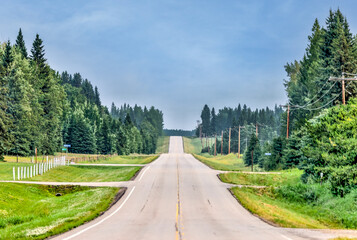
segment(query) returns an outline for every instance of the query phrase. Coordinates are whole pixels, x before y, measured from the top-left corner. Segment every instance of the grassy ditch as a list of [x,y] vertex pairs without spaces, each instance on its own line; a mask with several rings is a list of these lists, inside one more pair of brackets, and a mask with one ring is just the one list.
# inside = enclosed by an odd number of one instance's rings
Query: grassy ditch
[[241,185],[245,185],[268,186],[273,186],[278,187],[285,184],[296,184],[300,182],[300,178],[303,171],[296,169],[287,171],[283,171],[278,174],[274,173],[268,174],[260,174],[256,173],[250,174],[237,172],[233,172],[223,173],[219,174],[220,179],[224,182],[229,183]]
[[74,166],[63,166],[52,169],[42,175],[38,175],[34,177],[29,179],[24,179],[31,181],[38,181],[61,182],[98,182],[127,181],[131,179],[142,167],[123,167],[101,166],[82,166],[76,165]]
[[164,153],[168,153],[169,149],[169,145],[170,137],[168,136],[160,136],[158,139],[157,143],[157,147],[156,152],[158,154]]
[[239,160],[236,155],[232,154],[226,155],[221,155],[213,156],[206,154],[203,155],[193,154],[194,157],[205,164],[212,168],[217,170],[230,171],[243,171],[251,169],[249,167],[245,167],[243,160],[240,158]]
[[[108,209],[118,191],[118,188],[108,188],[102,187],[98,188],[94,188],[75,186],[55,186],[27,185],[12,183],[0,183],[0,239],[43,239],[47,237],[67,231],[88,221],[98,216],[102,212]],[[55,197],[59,192],[62,196]]]
[[111,157],[106,160],[100,160],[92,162],[80,162],[83,163],[104,164],[146,164],[150,163],[155,160],[160,156],[158,155],[130,155],[126,156],[115,156]]
[[229,173],[221,175],[221,178],[227,182],[250,185],[265,185],[269,187],[260,189],[245,187],[242,188],[236,187],[231,188],[231,192],[246,209],[269,222],[282,227],[297,228],[314,228],[353,229],[357,229],[357,190],[353,191],[349,194],[342,198],[332,195],[328,185],[310,184],[304,184],[299,181],[299,177],[301,173],[299,170],[293,170],[289,172],[283,172],[279,175],[246,174],[242,173]]

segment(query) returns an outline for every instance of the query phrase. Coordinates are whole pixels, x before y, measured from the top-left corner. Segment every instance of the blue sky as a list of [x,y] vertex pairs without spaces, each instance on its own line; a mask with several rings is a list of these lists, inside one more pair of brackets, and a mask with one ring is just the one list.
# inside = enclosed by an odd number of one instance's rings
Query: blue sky
[[22,28],[26,43],[29,52],[36,33],[39,33],[45,44],[46,56],[51,67],[59,71],[78,72],[99,88],[102,102],[109,107],[112,101],[118,106],[125,103],[151,106],[151,104],[163,111],[166,128],[194,129],[204,103],[217,109],[225,106],[236,107],[240,102],[254,108],[269,107],[287,102],[282,81],[287,77],[283,66],[288,62],[302,58],[314,19],[318,18],[323,26],[330,8],[335,10],[339,7],[348,20],[352,33],[357,33],[357,16],[354,12],[357,7],[357,2],[352,0],[252,0],[248,1],[178,0],[166,0],[148,1],[144,0],[90,1],[1,1],[0,16],[0,41],[15,41],[18,29]]

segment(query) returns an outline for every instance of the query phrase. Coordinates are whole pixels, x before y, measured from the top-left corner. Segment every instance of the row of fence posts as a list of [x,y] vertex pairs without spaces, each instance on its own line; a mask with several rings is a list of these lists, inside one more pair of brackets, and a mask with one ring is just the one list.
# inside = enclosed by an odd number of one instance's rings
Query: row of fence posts
[[69,165],[69,159],[67,162],[65,156],[62,156],[62,157],[49,160],[47,156],[47,158],[46,162],[40,163],[35,164],[35,165],[24,167],[17,167],[17,171],[16,172],[16,167],[13,167],[13,181],[20,180],[27,178],[31,178],[37,176],[37,175],[41,175],[55,167]]

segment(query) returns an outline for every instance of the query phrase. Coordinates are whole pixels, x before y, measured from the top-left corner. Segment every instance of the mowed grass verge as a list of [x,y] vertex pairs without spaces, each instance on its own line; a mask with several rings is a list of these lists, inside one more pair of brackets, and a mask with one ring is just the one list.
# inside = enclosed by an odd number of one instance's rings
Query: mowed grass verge
[[104,166],[87,166],[74,165],[70,166],[61,166],[50,170],[42,175],[38,175],[32,178],[23,180],[35,181],[58,182],[110,182],[127,181],[131,179],[141,168],[141,167]]
[[13,180],[13,167],[16,167],[16,175],[17,173],[17,167],[27,167],[32,166],[35,164],[24,163],[20,163],[4,162],[0,162],[0,180]]
[[157,147],[156,152],[157,154],[168,153],[169,149],[169,145],[170,137],[168,136],[160,136],[158,139],[157,143]]
[[233,172],[223,173],[219,174],[221,181],[228,183],[242,185],[268,186],[278,187],[284,184],[296,184],[300,182],[300,178],[303,172],[303,171],[296,169],[292,169],[294,170],[282,171],[278,173],[269,173],[265,174],[253,173],[247,174],[249,173]]
[[221,178],[228,182],[245,185],[264,185],[269,187],[260,189],[245,187],[240,188],[236,187],[231,188],[231,192],[246,209],[269,222],[282,227],[295,228],[305,228],[324,229],[328,228],[339,229],[357,229],[357,206],[356,202],[357,196],[357,190],[353,191],[343,198],[333,196],[330,191],[328,185],[310,184],[302,184],[299,180],[302,171],[296,170],[290,171],[282,171],[281,174],[268,175],[258,174],[232,173],[222,174]]
[[[0,183],[0,239],[43,239],[47,237],[67,231],[88,221],[98,216],[102,212],[108,209],[119,189],[102,187],[98,188],[94,188],[75,186],[52,186],[19,184],[13,183]],[[62,196],[55,197],[56,193],[61,193]]]
[[104,164],[146,164],[150,163],[155,160],[160,156],[158,155],[129,155],[127,156],[115,156],[111,157],[106,160],[102,160],[90,162],[81,162],[79,163],[83,163]]
[[207,154],[201,155],[196,154],[192,154],[196,159],[202,162],[212,168],[217,170],[230,171],[246,171],[250,169],[251,168],[246,167],[242,159],[237,157],[235,154],[223,155],[212,156]]
[[183,137],[184,151],[186,153],[197,154],[201,153],[202,148],[202,144],[200,138],[193,138]]

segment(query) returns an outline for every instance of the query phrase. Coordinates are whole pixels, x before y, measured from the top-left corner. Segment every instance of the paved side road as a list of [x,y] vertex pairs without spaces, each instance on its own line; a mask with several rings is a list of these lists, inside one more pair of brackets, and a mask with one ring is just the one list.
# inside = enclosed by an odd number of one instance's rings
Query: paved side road
[[227,189],[227,185],[220,182],[216,175],[216,171],[212,170],[189,155],[183,153],[182,138],[178,137],[171,137],[169,154],[162,154],[161,157],[142,170],[140,174],[128,188],[125,194],[110,210],[100,217],[71,231],[57,237],[54,239],[124,239],[167,240],[174,239],[181,240],[185,239],[190,240],[202,239],[207,240],[215,239],[274,240],[327,239],[338,236],[335,232],[328,231],[324,232],[300,229],[289,229],[277,228],[265,223],[245,210],[231,195]]

